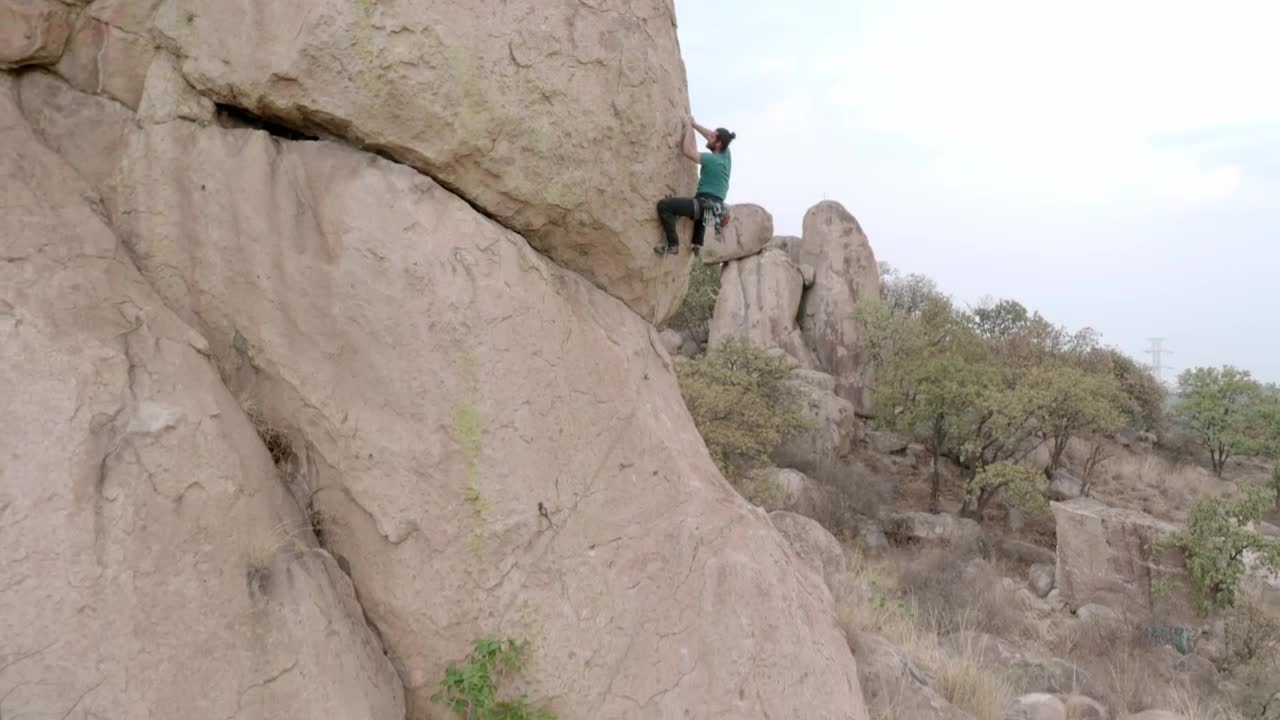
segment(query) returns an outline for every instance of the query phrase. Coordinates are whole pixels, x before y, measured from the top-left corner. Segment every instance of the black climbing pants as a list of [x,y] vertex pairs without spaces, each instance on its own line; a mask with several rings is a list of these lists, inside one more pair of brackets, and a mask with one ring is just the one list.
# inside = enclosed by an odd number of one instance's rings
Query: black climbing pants
[[709,195],[700,195],[694,198],[684,197],[671,197],[660,200],[657,204],[657,209],[666,239],[667,245],[673,247],[678,245],[678,237],[676,233],[676,224],[679,217],[687,217],[694,221],[692,244],[696,247],[702,247],[705,231],[701,204],[697,200],[704,197],[709,200],[719,201],[719,199]]

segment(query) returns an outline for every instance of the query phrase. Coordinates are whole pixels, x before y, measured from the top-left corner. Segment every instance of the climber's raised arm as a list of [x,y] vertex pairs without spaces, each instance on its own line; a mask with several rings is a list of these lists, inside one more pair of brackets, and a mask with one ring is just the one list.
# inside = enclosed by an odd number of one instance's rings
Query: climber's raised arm
[[700,163],[701,159],[693,135],[689,132],[688,128],[682,128],[683,139],[682,150],[684,156],[696,163]]
[[714,132],[698,124],[691,115],[689,120],[695,130],[707,140],[712,140],[714,136]]

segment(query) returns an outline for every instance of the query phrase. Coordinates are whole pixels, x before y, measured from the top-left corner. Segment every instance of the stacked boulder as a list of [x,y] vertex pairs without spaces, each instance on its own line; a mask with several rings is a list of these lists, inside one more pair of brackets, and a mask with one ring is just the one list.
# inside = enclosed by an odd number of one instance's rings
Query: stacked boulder
[[839,484],[851,471],[851,457],[865,430],[862,419],[872,415],[874,377],[865,357],[865,341],[854,313],[860,303],[880,297],[880,279],[874,253],[857,220],[839,202],[823,201],[805,213],[802,237],[774,236],[772,216],[758,205],[733,206],[732,219],[722,236],[708,235],[702,262],[722,267],[719,293],[710,327],[708,343],[711,348],[731,336],[742,337],[758,347],[785,355],[793,364],[793,382],[801,392],[811,428],[778,450],[773,459],[777,465],[804,473],[825,485]]

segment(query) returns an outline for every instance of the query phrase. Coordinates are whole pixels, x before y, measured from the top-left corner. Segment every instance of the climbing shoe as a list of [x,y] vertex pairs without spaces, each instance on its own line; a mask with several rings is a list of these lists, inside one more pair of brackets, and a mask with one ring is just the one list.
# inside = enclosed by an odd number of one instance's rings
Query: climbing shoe
[[679,255],[679,245],[663,244],[660,244],[654,247],[654,252],[659,255]]
[[694,256],[700,257],[702,246],[700,245],[693,245],[691,249]]

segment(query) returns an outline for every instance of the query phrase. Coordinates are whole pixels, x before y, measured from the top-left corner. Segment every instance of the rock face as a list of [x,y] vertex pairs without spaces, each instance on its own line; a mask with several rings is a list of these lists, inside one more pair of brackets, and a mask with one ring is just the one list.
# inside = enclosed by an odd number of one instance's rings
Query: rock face
[[486,219],[430,179],[406,167],[331,143],[282,141],[256,130],[230,130],[179,121],[145,127],[133,137],[107,206],[134,257],[167,304],[209,337],[211,354],[237,395],[250,398],[298,457],[290,487],[321,523],[326,546],[349,566],[366,613],[385,641],[407,687],[411,718],[421,718],[446,664],[464,657],[474,639],[489,632],[529,640],[536,652],[527,680],[534,700],[549,698],[560,717],[681,717],[688,711],[736,717],[865,718],[854,662],[833,622],[830,595],[815,577],[798,572],[787,542],[718,475],[687,414],[656,330],[617,301],[534,252],[521,238]]
[[689,103],[670,0],[593,3],[557,3],[486,0],[476,3],[315,0],[170,0],[161,6],[154,22],[166,45],[183,58],[182,73],[204,94],[291,127],[344,138],[420,169],[475,205],[563,265],[582,274],[653,322],[670,316],[686,291],[690,255],[663,259],[651,251],[661,237],[654,204],[665,195],[691,195],[696,185],[696,167],[678,154]]
[[1176,527],[1139,512],[1112,508],[1092,499],[1078,499],[1068,502],[1051,504],[1057,527],[1057,560],[1056,585],[1068,606],[1073,609],[1092,603],[1111,608],[1133,621],[1151,621],[1162,624],[1192,624],[1197,622],[1182,557],[1176,549],[1160,547],[1155,541],[1175,531]]
[[829,587],[842,575],[847,571],[847,561],[842,548],[836,538],[815,520],[798,514],[782,511],[776,511],[769,514],[770,521],[788,541],[798,556],[827,582]]
[[742,337],[763,349],[779,348],[797,360],[802,367],[812,368],[814,363],[796,323],[803,290],[802,279],[799,270],[783,252],[771,249],[727,264],[721,273],[721,282],[709,333],[709,343],[713,346],[730,336]]
[[800,316],[800,326],[807,344],[813,350],[819,367],[837,379],[836,394],[852,403],[859,415],[870,415],[873,407],[872,389],[875,378],[865,359],[865,340],[854,315],[858,302],[880,297],[880,283],[878,267],[869,243],[857,220],[839,203],[826,201],[811,208],[804,217],[802,240],[777,242],[779,246],[786,248],[797,267],[812,267],[814,275],[812,285],[805,294]]
[[793,372],[793,383],[802,395],[802,408],[809,427],[786,442],[773,453],[773,459],[779,466],[797,469],[822,482],[838,483],[849,470],[848,459],[854,451],[859,429],[861,425],[855,414],[853,405],[834,393],[835,379],[822,372],[801,369]]
[[1056,580],[1055,573],[1056,569],[1054,565],[1038,564],[1031,567],[1028,574],[1030,587],[1035,593],[1038,598],[1045,598],[1054,589]]
[[875,717],[920,720],[973,720],[973,716],[954,707],[929,686],[929,678],[896,647],[884,637],[868,632],[859,632],[851,642],[859,665],[859,676],[868,707],[873,710]]
[[0,69],[55,62],[62,53],[69,35],[74,12],[70,5],[56,0],[0,0]]
[[57,72],[83,92],[106,95],[135,110],[139,107],[147,72],[156,52],[149,38],[152,17],[161,0],[97,0],[88,5],[78,18],[65,52],[57,65]]
[[763,207],[752,204],[731,205],[729,224],[723,228],[722,235],[718,237],[709,229],[705,237],[705,245],[700,257],[705,264],[714,264],[747,257],[761,252],[769,243],[773,236],[773,218]]
[[778,490],[780,497],[780,509],[815,519],[828,507],[837,500],[835,490],[817,482],[800,472],[792,469],[769,468],[758,471],[755,475],[765,480]]
[[360,609],[351,581],[328,552],[318,548],[307,518],[278,479],[272,458],[209,362],[207,342],[163,307],[87,199],[94,195],[73,169],[41,144],[18,111],[10,78],[0,74],[0,230],[0,399],[7,411],[0,434],[0,571],[5,595],[0,620],[0,690],[5,717],[363,718],[394,720],[405,717],[402,684]]
[[1068,501],[1081,497],[1084,490],[1084,483],[1065,471],[1059,469],[1054,472],[1049,485],[1049,497],[1055,501]]

